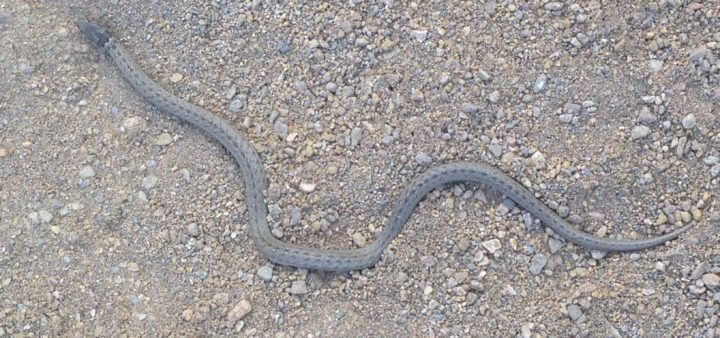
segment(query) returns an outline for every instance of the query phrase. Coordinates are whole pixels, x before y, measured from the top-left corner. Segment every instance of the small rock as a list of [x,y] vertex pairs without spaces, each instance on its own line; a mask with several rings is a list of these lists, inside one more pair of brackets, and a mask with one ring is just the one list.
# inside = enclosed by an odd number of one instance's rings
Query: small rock
[[713,165],[717,164],[719,159],[718,158],[717,156],[708,156],[704,158],[703,161],[706,165]]
[[158,181],[158,179],[156,176],[150,175],[151,176],[144,177],[142,183],[143,187],[145,190],[149,190],[155,187]]
[[127,117],[123,122],[123,127],[128,129],[132,129],[140,124],[143,121],[138,117]]
[[530,262],[529,271],[531,274],[536,275],[540,274],[547,263],[547,259],[544,254],[535,254]]
[[411,100],[416,102],[420,102],[424,100],[424,96],[423,92],[418,89],[413,88],[411,92],[410,98]]
[[539,151],[536,151],[530,158],[536,168],[540,168],[544,167],[546,160],[545,155]]
[[362,48],[367,46],[368,44],[369,46],[369,41],[366,39],[362,37],[358,37],[355,41],[355,46]]
[[476,113],[479,109],[476,105],[469,103],[463,103],[461,108],[463,112],[469,114]]
[[171,74],[170,81],[174,83],[178,83],[178,82],[182,81],[183,77],[182,75],[178,73]]
[[356,147],[359,145],[363,135],[363,129],[361,128],[356,127],[351,130],[350,141],[351,139],[351,147]]
[[277,134],[281,136],[283,136],[287,134],[289,130],[289,128],[287,124],[280,120],[277,120],[273,125],[273,131]]
[[415,30],[411,31],[411,33],[415,38],[417,40],[420,42],[424,42],[427,38],[428,32],[427,30]]
[[200,231],[199,227],[197,223],[190,223],[187,227],[187,231],[190,236],[195,237],[199,236],[200,232]]
[[547,10],[552,11],[557,11],[561,10],[564,6],[565,5],[561,2],[556,2],[552,1],[554,2],[549,2],[545,4],[544,8]]
[[478,71],[478,77],[483,81],[488,81],[492,79],[492,76],[486,71],[481,69],[481,70]]
[[46,224],[51,222],[53,218],[53,215],[49,212],[46,210],[42,209],[38,211],[38,214],[41,221]]
[[544,89],[547,82],[547,77],[545,74],[541,74],[535,81],[533,85],[533,92],[538,93]]
[[563,114],[559,115],[559,120],[561,123],[568,124],[573,121],[573,115],[571,114]]
[[295,90],[299,92],[304,92],[308,90],[308,86],[306,82],[304,81],[296,81],[292,85]]
[[288,43],[284,41],[280,41],[279,43],[278,41],[276,48],[279,52],[283,54],[288,52],[291,49],[289,44]]
[[127,270],[131,272],[138,272],[140,269],[138,264],[134,262],[129,262],[127,266]]
[[365,247],[366,243],[366,240],[364,236],[359,232],[355,232],[352,237],[354,243],[359,247]]
[[287,292],[291,294],[298,295],[307,294],[309,291],[307,287],[306,282],[303,280],[299,280],[297,281],[293,281],[290,288],[287,288],[286,291]]
[[643,103],[647,104],[651,104],[655,102],[656,101],[656,97],[651,95],[647,95],[649,96],[643,96],[641,99]]
[[651,133],[651,129],[646,126],[642,125],[640,126],[635,126],[631,131],[631,137],[634,141],[635,140],[643,138],[647,136]]
[[551,253],[554,254],[558,252],[559,252],[563,245],[563,242],[557,239],[551,237],[548,241],[548,245]]
[[227,316],[229,322],[234,323],[248,315],[252,311],[252,307],[249,301],[243,299],[232,309],[230,311]]
[[711,273],[707,273],[702,276],[702,280],[706,287],[708,287],[712,289],[717,289],[720,285],[720,278],[717,274]]
[[644,110],[639,114],[638,118],[638,122],[643,124],[646,123],[651,123],[656,121],[657,117],[652,113],[648,110]]
[[692,113],[691,113],[687,115],[682,119],[682,124],[685,129],[691,129],[695,127],[696,125],[696,119],[694,114]]
[[290,223],[291,225],[295,225],[299,224],[302,218],[302,209],[297,207],[291,207],[289,208],[290,218]]
[[481,243],[483,247],[487,250],[492,254],[493,254],[498,250],[501,248],[501,243],[499,239],[490,239],[492,240],[488,240]]
[[164,146],[169,144],[173,141],[173,137],[168,133],[163,133],[159,135],[155,141],[155,144],[160,146]]
[[567,307],[567,311],[570,318],[574,321],[578,320],[583,314],[580,307],[576,304],[572,304]]
[[190,321],[193,319],[194,315],[194,311],[190,309],[187,309],[182,312],[181,316],[184,321]]
[[495,90],[497,91],[493,91],[487,98],[491,103],[497,103],[500,99],[500,95],[499,91]]
[[432,163],[432,159],[430,156],[423,152],[418,152],[415,157],[415,160],[418,165],[428,165]]
[[238,112],[242,109],[244,105],[244,101],[239,98],[236,98],[229,103],[228,110],[233,113],[237,113]]
[[304,182],[299,185],[300,190],[306,193],[310,193],[313,192],[316,188],[316,184],[308,183]]
[[7,156],[8,154],[8,150],[5,148],[0,147],[0,158],[3,158]]
[[664,62],[660,60],[655,59],[651,59],[649,64],[651,72],[658,72],[663,69],[662,68],[664,64]]
[[690,279],[694,281],[700,279],[710,267],[710,264],[707,262],[702,262],[697,265],[689,277]]
[[95,173],[93,168],[89,166],[84,166],[79,172],[79,176],[80,174],[81,178],[90,178],[95,176]]
[[273,268],[270,266],[266,265],[261,267],[257,270],[257,274],[260,279],[267,282],[267,281],[271,281],[273,276]]

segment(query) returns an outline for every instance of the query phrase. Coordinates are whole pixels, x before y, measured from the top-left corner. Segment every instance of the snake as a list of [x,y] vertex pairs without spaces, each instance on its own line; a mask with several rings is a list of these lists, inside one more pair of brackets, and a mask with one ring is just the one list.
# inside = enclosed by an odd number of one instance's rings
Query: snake
[[149,77],[133,59],[131,55],[103,28],[84,19],[76,19],[77,27],[92,45],[107,53],[122,75],[138,94],[158,109],[199,129],[222,146],[235,161],[244,180],[248,217],[248,231],[256,250],[272,262],[280,265],[315,270],[343,272],[373,268],[381,258],[387,247],[401,232],[416,207],[429,192],[450,184],[465,183],[482,185],[495,189],[538,219],[560,237],[585,249],[607,252],[626,252],[647,249],[677,238],[691,227],[693,223],[659,236],[635,240],[619,239],[599,237],[574,228],[552,209],[537,198],[523,185],[497,168],[487,164],[472,162],[453,162],[434,166],[417,175],[402,191],[388,219],[387,224],[372,243],[360,248],[344,249],[325,249],[288,243],[277,238],[272,233],[268,219],[268,208],[266,200],[267,178],[260,157],[247,138],[222,118],[169,92]]

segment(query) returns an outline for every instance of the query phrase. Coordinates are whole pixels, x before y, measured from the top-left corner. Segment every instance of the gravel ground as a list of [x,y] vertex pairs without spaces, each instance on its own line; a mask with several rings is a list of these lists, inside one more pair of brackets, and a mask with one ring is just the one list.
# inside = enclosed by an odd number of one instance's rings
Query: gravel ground
[[[720,305],[719,187],[720,3],[716,1],[536,1],[302,1],[159,1],[4,1],[0,2],[0,248],[0,336],[184,336],[235,335],[265,337],[376,336],[646,336],[717,336]],[[698,224],[680,239],[660,247],[631,254],[592,253],[558,239],[523,210],[484,187],[458,185],[430,193],[374,270],[335,275],[272,265],[255,251],[248,236],[243,184],[235,164],[221,148],[192,127],[164,115],[139,98],[105,56],[86,42],[72,22],[80,14],[104,26],[135,56],[142,67],[169,90],[228,119],[254,142],[268,171],[274,234],[287,241],[330,248],[348,248],[369,242],[378,233],[402,186],[430,166],[457,160],[482,161],[496,165],[531,188],[542,199],[579,228],[606,237],[645,238],[694,222]]]

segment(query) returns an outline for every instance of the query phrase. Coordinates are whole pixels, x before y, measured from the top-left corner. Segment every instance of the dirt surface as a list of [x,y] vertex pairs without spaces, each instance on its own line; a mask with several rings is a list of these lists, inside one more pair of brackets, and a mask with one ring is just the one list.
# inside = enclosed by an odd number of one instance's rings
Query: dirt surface
[[[191,336],[232,335],[266,337],[385,336],[522,336],[715,337],[720,307],[719,180],[720,110],[720,3],[716,1],[416,1],[175,1],[0,1],[0,336]],[[560,240],[512,202],[483,187],[456,185],[430,193],[374,269],[346,274],[329,274],[273,265],[256,252],[248,235],[243,183],[236,166],[222,148],[194,128],[155,110],[132,90],[106,55],[87,43],[72,22],[79,14],[103,26],[132,53],[148,74],[174,93],[220,115],[248,136],[260,153],[270,181],[269,202],[275,235],[286,241],[328,248],[348,248],[368,242],[380,231],[399,191],[417,174],[434,165],[460,160],[490,162],[530,187],[536,195],[582,230],[607,237],[640,238],[657,235],[691,222],[697,225],[682,237],[663,246],[631,254],[593,253]]]

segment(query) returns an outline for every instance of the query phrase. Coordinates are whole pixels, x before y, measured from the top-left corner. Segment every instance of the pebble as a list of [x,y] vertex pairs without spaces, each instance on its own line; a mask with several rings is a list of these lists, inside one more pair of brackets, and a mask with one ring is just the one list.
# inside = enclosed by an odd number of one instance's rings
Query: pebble
[[411,33],[415,38],[418,41],[422,43],[423,42],[427,39],[428,31],[426,30],[415,30],[411,31]]
[[53,218],[53,216],[51,213],[44,209],[42,209],[38,211],[38,214],[41,221],[46,224],[51,222]]
[[533,85],[533,92],[538,93],[544,89],[546,85],[547,81],[547,78],[546,74],[541,74],[535,81]]
[[544,5],[544,7],[546,10],[553,11],[557,11],[561,10],[564,6],[565,5],[561,2],[556,2],[552,1],[554,2],[549,2]]
[[710,267],[710,264],[707,262],[700,262],[695,268],[689,277],[692,280],[697,280],[701,278]]
[[498,90],[494,91],[487,97],[488,101],[492,103],[496,103],[499,102],[500,98],[500,94]]
[[484,248],[490,253],[493,254],[502,247],[501,243],[499,239],[492,239],[490,240],[484,241],[481,243]]
[[573,121],[573,115],[571,114],[563,114],[559,115],[559,120],[561,123],[568,124]]
[[410,99],[416,102],[420,102],[424,100],[424,95],[422,91],[418,89],[413,88],[411,91]]
[[478,71],[478,76],[480,79],[481,80],[487,82],[485,81],[489,81],[493,78],[492,77],[487,71],[481,69],[481,70]]
[[718,163],[718,157],[716,156],[708,156],[703,159],[703,162],[708,165],[714,165]]
[[664,64],[664,62],[660,60],[655,59],[651,59],[649,63],[650,70],[653,72],[658,72],[663,69],[662,68]]
[[542,152],[538,151],[537,151],[529,158],[532,160],[533,164],[536,168],[540,168],[544,167],[546,161],[546,157],[545,156]]
[[290,288],[287,288],[286,291],[287,292],[291,294],[298,295],[307,294],[309,291],[307,287],[306,282],[303,280],[299,280],[297,281],[293,281]]
[[643,96],[641,99],[643,103],[647,104],[651,104],[655,102],[656,101],[656,97],[651,95],[647,95],[649,96]]
[[551,237],[548,241],[548,245],[551,253],[554,254],[558,252],[559,252],[563,245],[563,242],[557,239]]
[[529,272],[534,275],[536,275],[540,274],[547,263],[547,259],[544,254],[539,253],[533,256],[532,260],[531,260],[529,268]]
[[289,130],[289,128],[287,124],[280,120],[277,120],[273,125],[273,131],[277,134],[281,136],[283,136],[287,134]]
[[415,157],[415,160],[418,165],[428,165],[432,163],[432,159],[430,156],[423,152],[418,152]]
[[244,299],[237,303],[228,313],[227,318],[232,324],[241,319],[242,319],[246,316],[252,311],[252,307],[249,301]]
[[242,109],[244,105],[244,101],[238,98],[236,98],[229,103],[228,110],[233,113],[237,113],[238,112]]
[[197,223],[190,223],[187,227],[187,231],[190,236],[194,237],[198,237],[200,233],[200,231],[199,227]]
[[182,319],[185,321],[191,321],[194,317],[194,311],[190,309],[185,309],[181,314]]
[[40,222],[39,214],[36,212],[32,212],[28,214],[27,217],[33,225],[34,224],[39,224]]
[[0,147],[0,158],[3,158],[7,156],[8,154],[8,150],[5,148]]
[[302,209],[297,207],[291,207],[289,208],[290,218],[290,223],[291,225],[295,225],[299,224],[302,218]]
[[720,164],[715,164],[710,170],[711,177],[717,177],[720,173]]
[[469,103],[463,103],[461,109],[463,112],[469,114],[476,113],[479,109],[476,105]]
[[79,172],[80,177],[83,178],[90,178],[95,176],[95,172],[93,168],[90,166],[84,166]]
[[279,52],[283,54],[288,52],[291,48],[290,49],[290,44],[284,41],[280,41],[279,43],[278,41],[276,48]]
[[156,176],[152,175],[151,175],[143,178],[142,185],[145,190],[149,190],[155,187],[158,181],[158,179]]
[[570,318],[574,321],[578,320],[583,314],[580,307],[576,304],[572,304],[567,307],[567,311]]
[[369,46],[369,41],[366,39],[362,37],[358,37],[355,41],[355,46],[362,48],[367,46],[368,44]]
[[183,77],[183,75],[178,73],[173,73],[170,77],[170,81],[174,83],[178,83],[178,82],[182,81]]
[[502,155],[502,146],[497,144],[493,144],[488,147],[488,149],[494,157],[498,158],[499,157]]
[[173,139],[173,137],[168,133],[162,133],[156,138],[155,143],[156,145],[160,146],[164,146],[169,144],[172,143]]
[[692,113],[691,113],[687,115],[682,119],[682,124],[685,129],[691,129],[695,127],[696,125],[696,119],[694,114]]
[[363,129],[361,128],[356,127],[351,130],[351,136],[350,134],[351,143],[351,147],[356,147],[359,145],[363,135]]
[[702,276],[702,280],[706,287],[708,287],[712,289],[717,289],[720,285],[720,278],[717,274],[711,273],[707,273]]
[[140,268],[138,264],[134,262],[131,262],[127,264],[127,270],[131,272],[137,272],[141,269]]
[[355,232],[352,236],[353,242],[359,247],[365,247],[366,243],[366,240],[364,236],[359,232]]
[[309,183],[303,182],[304,183],[300,183],[299,187],[301,191],[306,192],[304,193],[309,193],[313,192],[316,188],[316,184]]
[[273,276],[273,268],[270,266],[266,265],[261,267],[257,270],[257,276],[262,280],[268,282],[266,281],[271,281]]
[[652,113],[648,110],[644,110],[639,114],[638,119],[638,123],[644,124],[645,123],[651,123],[656,121],[657,117]]
[[631,137],[634,141],[635,140],[643,138],[647,136],[651,133],[651,129],[646,126],[642,125],[640,126],[635,126],[631,131]]

